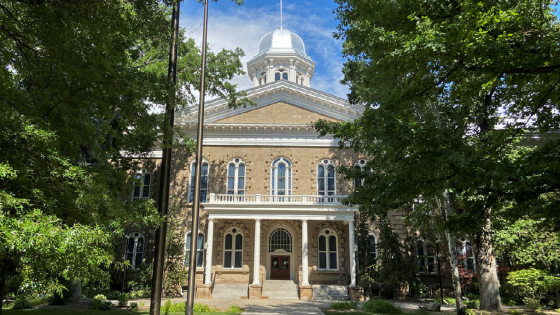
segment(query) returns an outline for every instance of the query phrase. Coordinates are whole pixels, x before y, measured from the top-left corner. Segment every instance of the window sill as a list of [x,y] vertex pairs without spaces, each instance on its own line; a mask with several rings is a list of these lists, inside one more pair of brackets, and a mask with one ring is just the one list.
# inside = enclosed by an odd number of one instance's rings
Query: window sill
[[240,268],[228,268],[224,269],[216,270],[215,273],[219,275],[224,274],[242,274],[244,275],[249,274],[249,270],[247,270]]

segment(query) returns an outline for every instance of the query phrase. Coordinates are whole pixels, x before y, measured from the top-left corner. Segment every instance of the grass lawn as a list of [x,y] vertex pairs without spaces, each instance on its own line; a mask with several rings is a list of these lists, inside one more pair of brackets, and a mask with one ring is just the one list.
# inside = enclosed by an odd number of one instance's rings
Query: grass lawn
[[[148,310],[137,311],[119,310],[121,309],[107,311],[91,310],[60,309],[30,309],[22,310],[4,309],[2,314],[9,315],[66,315],[75,314],[98,315],[123,315],[128,314],[132,315],[149,314]],[[195,312],[194,315],[229,315],[240,314],[238,313],[217,312],[207,313],[201,313]],[[169,312],[168,315],[184,315],[184,312],[174,313]],[[164,314],[163,312],[160,314]]]

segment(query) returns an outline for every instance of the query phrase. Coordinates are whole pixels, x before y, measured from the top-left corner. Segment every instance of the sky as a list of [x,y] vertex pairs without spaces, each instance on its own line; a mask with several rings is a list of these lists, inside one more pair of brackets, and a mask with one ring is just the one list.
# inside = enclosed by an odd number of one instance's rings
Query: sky
[[[344,98],[349,91],[348,87],[340,83],[343,77],[341,70],[344,62],[342,55],[342,41],[332,38],[338,24],[333,11],[337,7],[333,0],[283,0],[283,27],[299,35],[304,42],[307,53],[316,64],[315,74],[310,83],[312,88]],[[265,34],[280,27],[280,0],[244,0],[243,6],[238,6],[228,0],[221,0],[217,2],[210,2],[208,22],[208,41],[212,50],[242,48],[247,55],[241,60],[246,73],[246,63],[256,54],[260,40]],[[202,36],[203,6],[194,0],[184,0],[181,5],[180,25],[189,32],[189,36],[195,39],[200,46]],[[247,74],[233,79],[232,83],[238,84],[238,90],[244,90],[253,86]],[[558,16],[558,4],[555,4],[556,13]]]
[[[316,64],[315,74],[310,83],[312,88],[344,98],[349,91],[348,87],[340,83],[343,77],[341,70],[344,60],[342,56],[342,41],[332,38],[338,24],[332,11],[337,5],[331,0],[283,0],[283,27],[299,35],[305,44],[306,52]],[[246,63],[256,55],[260,40],[265,34],[280,27],[280,0],[244,0],[243,6],[239,6],[227,0],[209,3],[208,32],[208,42],[212,50],[217,51],[223,48],[232,49],[239,47],[243,49],[246,56],[241,60],[246,73]],[[185,0],[181,4],[180,26],[186,29],[190,36],[200,45],[202,36],[203,6],[192,0]],[[233,79],[232,83],[238,84],[238,89],[243,90],[253,87],[247,74]]]

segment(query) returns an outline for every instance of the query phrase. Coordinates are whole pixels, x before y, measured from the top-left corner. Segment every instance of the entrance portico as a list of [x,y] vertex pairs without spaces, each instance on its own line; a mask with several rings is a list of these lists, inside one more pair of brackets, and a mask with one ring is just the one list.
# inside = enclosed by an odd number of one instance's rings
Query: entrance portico
[[[243,243],[252,247],[253,256],[247,260],[247,268],[251,269],[249,293],[260,295],[260,288],[266,280],[289,279],[300,285],[300,298],[310,297],[310,293],[303,294],[301,290],[311,290],[310,270],[317,278],[316,282],[320,281],[319,277],[325,274],[332,278],[336,275],[350,276],[350,282],[345,285],[356,286],[355,272],[354,231],[354,215],[357,209],[345,206],[340,202],[343,196],[307,196],[229,195],[210,194],[209,201],[203,206],[208,214],[208,228],[204,285],[211,285],[216,279],[216,274],[235,271],[230,269],[226,271],[219,261],[213,261],[216,257],[214,250],[221,252],[220,246],[214,246],[214,240],[220,244],[219,239],[224,235],[214,235],[214,222],[243,222],[246,227],[254,224],[254,229]],[[310,222],[316,229],[324,225],[330,227],[331,235],[336,235],[335,242],[339,248],[322,248],[335,245],[325,245],[324,240],[319,246],[318,235],[310,235],[309,226]],[[328,258],[335,265],[329,267],[321,264]],[[309,264],[311,256],[313,263]],[[348,227],[347,232],[342,230]],[[341,240],[347,238],[346,242]]]

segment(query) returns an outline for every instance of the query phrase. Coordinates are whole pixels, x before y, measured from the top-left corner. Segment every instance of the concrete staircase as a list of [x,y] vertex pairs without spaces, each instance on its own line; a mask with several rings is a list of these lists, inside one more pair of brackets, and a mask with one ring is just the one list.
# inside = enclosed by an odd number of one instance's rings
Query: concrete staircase
[[216,283],[213,288],[212,297],[214,299],[239,299],[248,297],[248,284],[240,284],[222,283],[220,284]]
[[313,300],[348,300],[349,298],[347,286],[341,285],[313,285]]
[[298,285],[291,280],[265,280],[262,291],[262,296],[271,299],[299,299],[298,292]]

